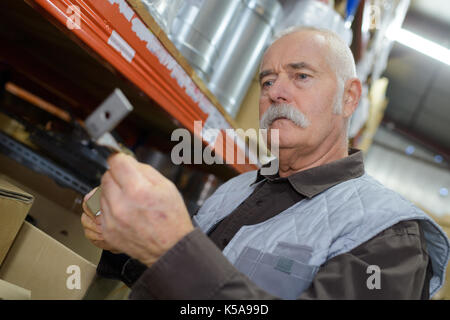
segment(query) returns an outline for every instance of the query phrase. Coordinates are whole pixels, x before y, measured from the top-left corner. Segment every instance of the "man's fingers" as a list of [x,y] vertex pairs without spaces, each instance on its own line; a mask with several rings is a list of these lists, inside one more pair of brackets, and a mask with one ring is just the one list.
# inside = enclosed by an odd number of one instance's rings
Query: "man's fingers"
[[96,224],[99,225],[100,230],[101,230],[101,226],[103,222],[104,216],[105,215],[101,214],[97,216],[96,215],[95,220]]
[[107,160],[110,166],[110,170],[113,177],[122,189],[123,188],[132,181],[136,182],[144,178],[148,182],[152,184],[157,184],[162,180],[166,179],[160,172],[149,165],[139,162],[130,156],[117,154]]
[[101,234],[101,226],[96,223],[91,217],[84,213],[83,213],[81,217],[81,221],[83,226],[85,229],[89,229],[97,233]]
[[101,234],[99,234],[89,229],[85,229],[84,231],[86,238],[90,240],[91,241],[104,241],[104,239]]
[[120,188],[123,189],[127,188],[131,183],[135,183],[143,178],[141,174],[138,169],[138,163],[133,157],[118,153],[108,158],[108,163],[110,167],[110,170],[108,170]]
[[163,176],[160,172],[151,166],[146,164],[140,163],[138,161],[138,167],[145,178],[153,184],[157,184],[164,179],[168,179],[167,178]]
[[111,210],[114,205],[112,201],[120,202],[122,191],[109,172],[108,170],[104,175],[102,179],[102,195],[100,199],[100,205],[102,213],[101,216],[96,217],[100,223],[101,230],[105,230],[106,227],[113,223],[113,219],[111,217]]
[[[123,192],[116,180],[113,177],[112,173],[108,170],[102,177],[102,185],[101,183],[102,188],[101,203],[102,212],[105,211],[109,212],[109,208],[113,206],[112,201],[120,201],[123,195]],[[129,182],[132,183],[132,181]]]

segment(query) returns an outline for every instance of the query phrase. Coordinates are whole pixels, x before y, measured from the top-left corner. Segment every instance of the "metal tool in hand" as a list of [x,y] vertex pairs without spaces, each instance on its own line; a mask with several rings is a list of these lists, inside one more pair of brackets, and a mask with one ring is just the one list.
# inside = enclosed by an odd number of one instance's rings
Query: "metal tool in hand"
[[[127,115],[134,109],[120,89],[115,89],[113,93],[86,119],[85,126],[88,133],[95,143],[108,148],[113,152],[121,152],[129,154],[125,148],[120,145],[110,133],[111,130]],[[92,196],[88,199],[86,203],[90,211],[97,216],[101,214],[100,204],[101,190],[100,185]]]

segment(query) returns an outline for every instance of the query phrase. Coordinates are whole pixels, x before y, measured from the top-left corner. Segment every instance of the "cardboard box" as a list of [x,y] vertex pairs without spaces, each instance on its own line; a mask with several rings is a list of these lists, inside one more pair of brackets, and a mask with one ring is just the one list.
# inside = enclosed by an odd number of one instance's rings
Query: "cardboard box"
[[11,283],[31,291],[31,300],[71,300],[82,299],[96,275],[96,266],[69,249],[37,228],[26,222],[24,222],[0,269],[0,278]]
[[0,280],[0,300],[30,300],[31,296],[31,292],[30,291],[10,283],[2,280]]
[[47,234],[78,254],[95,264],[99,261],[102,250],[96,247],[85,237],[83,228],[81,224],[81,216],[82,210],[81,205],[83,196],[68,188],[60,186],[51,179],[43,174],[38,173],[0,154],[0,173],[5,174],[4,179],[28,193],[34,196],[34,201],[28,213],[35,221],[34,225]]
[[1,265],[23,222],[33,202],[33,196],[27,193],[8,182],[4,180],[4,176],[0,175],[0,265]]

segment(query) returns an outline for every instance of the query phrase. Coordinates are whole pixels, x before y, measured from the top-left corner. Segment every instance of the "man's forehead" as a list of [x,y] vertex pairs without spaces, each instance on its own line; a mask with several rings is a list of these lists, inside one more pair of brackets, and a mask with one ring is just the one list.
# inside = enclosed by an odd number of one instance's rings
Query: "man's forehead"
[[314,30],[300,30],[285,35],[273,42],[269,49],[273,47],[282,46],[282,47],[286,45],[289,46],[296,44],[300,46],[307,45],[313,45],[321,47],[326,46],[327,42],[326,36],[318,31]]
[[[307,70],[313,73],[313,74],[320,73],[320,69],[313,65],[307,62],[301,61],[299,62],[291,62],[286,64],[282,66],[284,70],[290,71],[303,70]],[[276,73],[277,72],[273,69],[269,68],[264,68],[262,67],[259,74],[259,78],[260,80],[267,76],[271,75]]]
[[[266,51],[263,56],[260,71],[262,71],[265,65],[274,64],[279,64],[285,66],[287,66],[295,62],[305,62],[311,65],[317,64],[322,62],[327,54],[329,49],[324,36],[319,33],[312,31],[299,31],[282,37],[274,42]],[[267,69],[270,66],[266,66]]]

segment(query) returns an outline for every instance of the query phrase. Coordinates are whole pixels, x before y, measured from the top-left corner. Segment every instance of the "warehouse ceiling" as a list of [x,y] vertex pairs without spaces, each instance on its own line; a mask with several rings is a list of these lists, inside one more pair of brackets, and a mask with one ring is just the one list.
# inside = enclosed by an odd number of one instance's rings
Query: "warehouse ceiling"
[[450,24],[450,2],[447,0],[413,0],[411,4],[411,9],[414,11],[418,11],[423,13],[426,15],[431,16],[432,19],[438,20],[444,23]]
[[[385,121],[392,122],[403,132],[420,141],[435,151],[447,157],[450,155],[450,66],[422,54],[399,43],[395,43],[393,47],[385,74],[390,81],[387,92],[389,103],[385,115]],[[412,0],[411,5],[403,25],[403,28],[450,49],[450,0]]]

